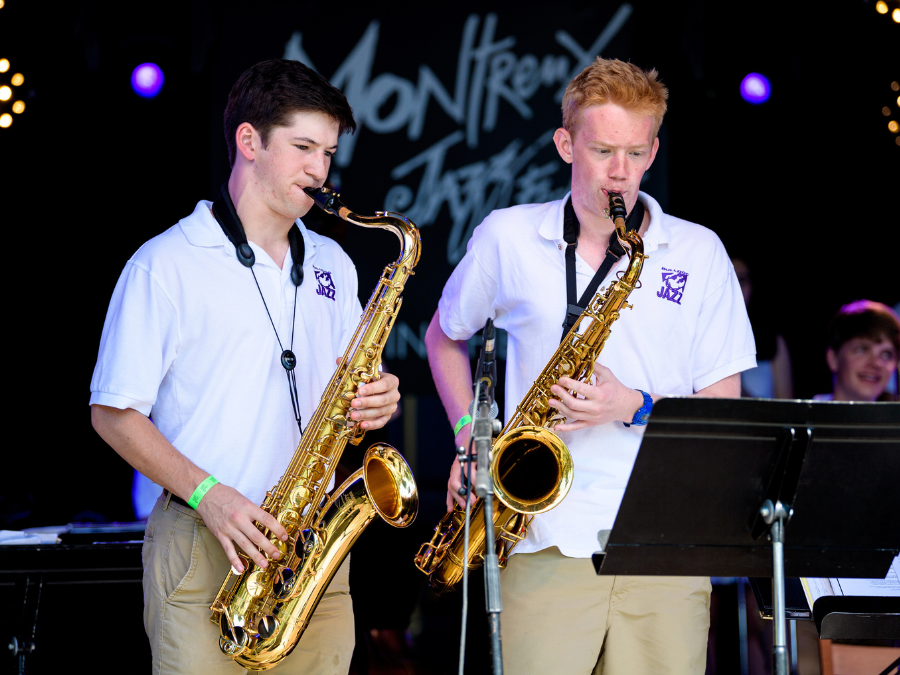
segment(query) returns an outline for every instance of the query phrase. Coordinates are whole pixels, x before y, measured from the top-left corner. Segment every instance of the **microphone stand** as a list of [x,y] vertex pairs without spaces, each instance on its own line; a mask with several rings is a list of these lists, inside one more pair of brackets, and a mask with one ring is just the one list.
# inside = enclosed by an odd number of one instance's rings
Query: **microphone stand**
[[485,600],[491,643],[493,675],[502,675],[503,671],[500,629],[500,614],[502,610],[499,563],[494,542],[493,506],[494,490],[490,469],[492,458],[492,439],[500,430],[500,422],[489,417],[494,399],[494,388],[496,380],[495,331],[492,321],[488,318],[483,333],[483,347],[476,378],[478,397],[476,404],[477,413],[472,434],[477,460],[474,490],[477,496],[482,499],[485,523],[485,545],[484,568]]

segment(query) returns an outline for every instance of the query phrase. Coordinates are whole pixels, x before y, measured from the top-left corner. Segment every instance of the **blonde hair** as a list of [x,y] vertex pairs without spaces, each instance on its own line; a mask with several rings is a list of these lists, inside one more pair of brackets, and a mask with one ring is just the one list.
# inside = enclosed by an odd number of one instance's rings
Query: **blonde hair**
[[653,137],[657,134],[667,108],[668,89],[658,80],[657,70],[643,71],[638,66],[615,59],[598,58],[569,83],[562,100],[563,127],[574,136],[580,112],[590,106],[614,103],[635,114],[654,116]]

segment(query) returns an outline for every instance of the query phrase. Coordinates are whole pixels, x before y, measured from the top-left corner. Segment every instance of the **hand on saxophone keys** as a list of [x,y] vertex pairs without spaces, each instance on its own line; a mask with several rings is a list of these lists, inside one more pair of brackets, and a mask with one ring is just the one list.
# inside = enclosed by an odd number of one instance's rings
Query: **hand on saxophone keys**
[[[557,384],[551,387],[551,392],[557,397],[549,400],[549,404],[567,417],[566,423],[557,425],[554,429],[561,432],[572,431],[616,421],[631,422],[636,411],[643,405],[643,397],[637,390],[626,387],[615,376],[610,369],[597,363],[594,367],[592,383],[583,382],[565,377],[560,378]],[[575,395],[569,394],[571,390]]]
[[219,541],[232,567],[240,572],[244,572],[244,565],[236,550],[236,545],[258,566],[265,569],[268,565],[267,557],[276,561],[282,554],[255,524],[258,523],[266,527],[277,540],[286,541],[288,537],[287,531],[274,517],[246,498],[234,489],[221,483],[213,486],[198,505],[197,510],[204,523]]
[[350,402],[351,408],[350,419],[359,424],[362,429],[367,431],[381,428],[391,420],[394,413],[397,409],[400,398],[398,377],[390,373],[382,372],[377,380],[373,379],[358,388],[356,397]]

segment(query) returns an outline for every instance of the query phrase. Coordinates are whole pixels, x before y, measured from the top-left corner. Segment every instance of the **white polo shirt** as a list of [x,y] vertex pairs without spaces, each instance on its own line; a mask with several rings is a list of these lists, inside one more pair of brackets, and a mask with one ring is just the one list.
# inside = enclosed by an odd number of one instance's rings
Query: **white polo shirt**
[[[652,217],[643,243],[647,254],[638,287],[629,298],[635,309],[622,311],[598,360],[626,386],[666,396],[686,396],[755,365],[755,344],[740,289],[728,256],[718,237],[706,228],[664,214],[656,201],[642,192],[640,198]],[[559,344],[567,302],[565,279],[564,207],[568,196],[561,201],[513,207],[492,212],[474,232],[466,253],[447,283],[439,304],[441,328],[452,340],[465,340],[481,329],[489,316],[508,333],[505,416],[507,421]],[[612,527],[645,429],[616,422],[560,434],[574,458],[574,483],[566,499],[554,509],[535,518],[526,538],[513,552],[531,552],[557,545],[566,556],[585,558],[597,550],[597,531]],[[576,254],[577,291],[580,298],[595,272]],[[602,285],[608,285],[629,262],[624,255]]]
[[[250,270],[237,261],[234,248],[210,212],[211,202],[200,201],[192,214],[142,246],[129,260],[118,281],[109,306],[91,386],[91,403],[138,411],[150,416],[165,438],[194,463],[260,505],[267,490],[276,484],[299,443],[300,434],[293,414],[287,378],[280,361],[281,349]],[[298,291],[292,350],[297,356],[297,388],[304,427],[312,415],[361,316],[355,266],[334,241],[309,231],[297,220],[305,245],[304,280]],[[290,250],[280,269],[262,248],[250,243],[257,259],[253,269],[284,348],[290,349],[295,288],[290,276],[292,261]]]

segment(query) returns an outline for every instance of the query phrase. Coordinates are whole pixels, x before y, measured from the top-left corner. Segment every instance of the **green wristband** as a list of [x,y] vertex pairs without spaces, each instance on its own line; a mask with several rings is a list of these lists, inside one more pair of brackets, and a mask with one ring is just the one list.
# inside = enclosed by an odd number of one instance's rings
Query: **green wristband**
[[207,492],[215,485],[219,483],[217,479],[211,475],[203,481],[196,488],[188,501],[188,505],[192,508],[196,510],[200,502]]
[[454,428],[454,436],[458,435],[459,431],[465,426],[469,424],[472,420],[471,414],[466,414],[458,421]]

